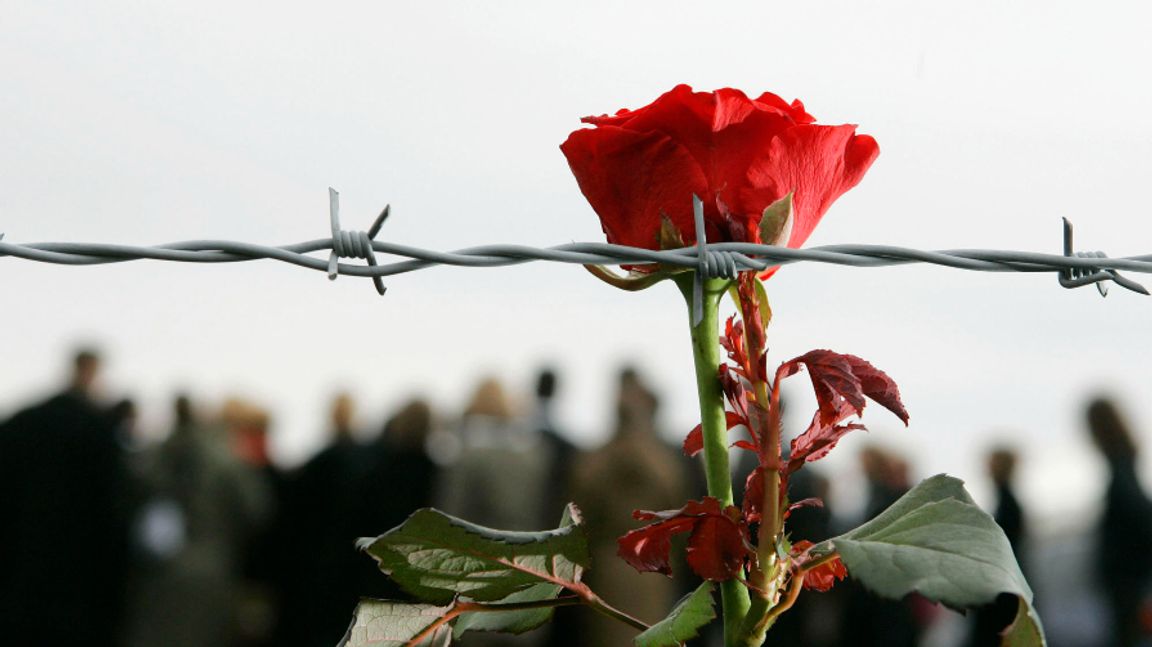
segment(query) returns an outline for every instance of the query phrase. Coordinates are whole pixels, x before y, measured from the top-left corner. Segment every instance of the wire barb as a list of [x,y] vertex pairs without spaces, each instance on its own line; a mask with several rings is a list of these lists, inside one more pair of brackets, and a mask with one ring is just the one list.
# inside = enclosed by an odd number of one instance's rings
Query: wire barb
[[738,261],[742,256],[730,251],[712,249],[707,245],[703,211],[703,201],[696,195],[692,196],[694,223],[696,238],[696,271],[694,279],[693,325],[698,325],[703,316],[703,281],[708,278],[725,278],[733,281],[739,273]]
[[[1106,297],[1108,293],[1106,281],[1110,280],[1127,289],[1145,295],[1149,295],[1149,291],[1141,285],[1120,275],[1115,269],[1104,269],[1091,267],[1070,267],[1061,270],[1059,274],[1059,282],[1061,286],[1070,289],[1090,284],[1094,284],[1102,297]],[[1063,218],[1063,252],[1065,257],[1072,258],[1107,259],[1106,255],[1102,251],[1088,252],[1075,252],[1073,241],[1073,225],[1067,218]]]
[[699,325],[703,317],[703,297],[705,273],[708,266],[706,257],[708,252],[706,241],[706,235],[703,214],[703,202],[695,193],[692,197],[695,230],[697,245],[697,269],[694,277],[693,306],[693,327]]
[[[372,243],[390,212],[390,205],[386,205],[367,232],[341,230],[339,219],[339,193],[333,188],[329,186],[330,210],[330,218],[332,234],[331,249],[327,271],[329,279],[334,281],[340,275],[339,259],[343,257],[366,259],[369,266],[373,267],[377,266]],[[380,275],[373,275],[372,280],[377,291],[381,296],[387,292]]]

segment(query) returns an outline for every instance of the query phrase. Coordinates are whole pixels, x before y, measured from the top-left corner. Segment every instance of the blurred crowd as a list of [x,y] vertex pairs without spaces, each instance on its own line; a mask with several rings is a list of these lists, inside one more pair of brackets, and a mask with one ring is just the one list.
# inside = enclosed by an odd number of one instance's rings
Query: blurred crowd
[[[495,379],[482,379],[458,414],[436,411],[418,398],[399,406],[376,433],[362,428],[355,401],[345,393],[332,398],[326,445],[301,466],[286,471],[269,459],[271,415],[258,406],[235,399],[209,409],[186,394],[172,399],[172,427],[162,441],[142,446],[133,401],[101,402],[93,396],[102,366],[99,353],[84,349],[73,356],[69,380],[58,393],[15,412],[0,427],[0,643],[24,646],[171,647],[330,647],[340,642],[360,597],[405,598],[354,542],[392,529],[418,508],[432,506],[482,525],[517,531],[556,527],[566,502],[574,500],[583,511],[594,565],[585,579],[603,598],[647,622],[659,620],[693,585],[690,579],[638,574],[616,557],[616,539],[635,526],[633,509],[676,509],[705,491],[700,466],[665,441],[658,428],[659,397],[636,371],[627,367],[617,374],[614,431],[606,444],[588,451],[571,444],[553,405],[560,384],[553,370],[540,371],[527,412],[513,403],[523,400]],[[1150,644],[1149,582],[1152,577],[1152,506],[1137,476],[1137,438],[1113,402],[1097,398],[1085,408],[1084,425],[1110,472],[1088,569],[1101,596],[1097,635],[1069,641],[1051,634],[1051,644],[1108,647]],[[881,600],[848,580],[828,594],[803,596],[771,631],[768,645],[821,647],[951,645],[997,645],[997,633],[1015,614],[1015,600],[1006,598],[968,615],[945,640],[937,629],[950,613],[916,595],[899,601]],[[896,452],[869,445],[858,454],[868,498],[861,518],[836,516],[828,482],[816,469],[801,470],[791,480],[791,500],[820,497],[827,505],[798,509],[789,520],[792,540],[824,540],[882,512],[913,485],[909,463]],[[630,646],[634,630],[584,609],[562,608],[552,624],[524,635],[467,634],[462,644],[480,647]],[[997,495],[993,513],[1027,574],[1040,569],[1031,554],[1028,515],[1013,490],[1018,452],[1008,446],[989,449],[987,475]],[[718,645],[713,634],[690,644]]]

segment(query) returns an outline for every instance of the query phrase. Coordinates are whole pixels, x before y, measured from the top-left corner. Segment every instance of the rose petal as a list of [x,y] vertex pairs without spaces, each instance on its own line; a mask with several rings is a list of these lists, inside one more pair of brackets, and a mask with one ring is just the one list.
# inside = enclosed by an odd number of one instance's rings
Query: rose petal
[[575,131],[561,147],[584,194],[600,218],[609,242],[646,248],[656,248],[662,215],[667,215],[674,225],[683,232],[694,232],[691,198],[706,192],[706,181],[697,164],[684,148],[660,133],[641,133],[614,127],[602,127],[597,129]]

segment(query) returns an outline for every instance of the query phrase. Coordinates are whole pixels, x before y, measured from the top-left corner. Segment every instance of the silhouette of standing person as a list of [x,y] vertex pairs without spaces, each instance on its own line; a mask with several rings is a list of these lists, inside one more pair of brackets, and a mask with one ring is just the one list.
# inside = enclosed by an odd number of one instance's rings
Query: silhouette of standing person
[[[843,647],[915,647],[919,644],[921,629],[914,598],[910,596],[900,600],[892,600],[879,597],[855,581],[848,581],[844,587],[845,609],[839,634]],[[860,465],[867,481],[868,495],[863,521],[871,520],[897,501],[910,487],[908,476],[908,466],[902,458],[890,452],[874,447],[868,447],[860,452]]]
[[356,440],[355,403],[349,395],[342,393],[333,398],[330,411],[329,444],[301,467],[290,481],[286,528],[291,538],[295,572],[291,578],[283,620],[290,631],[282,638],[283,643],[310,647],[335,644],[346,629],[358,600],[358,583],[363,557],[355,551],[356,529],[356,514],[360,512],[360,497],[371,466],[369,449]]
[[64,391],[19,412],[0,427],[0,642],[24,646],[80,644],[98,647],[118,644],[126,578],[127,540],[125,467],[110,419],[91,398],[102,364],[96,352],[87,348],[74,354],[69,381]]
[[1102,588],[1112,616],[1112,634],[1107,644],[1116,647],[1126,647],[1138,644],[1142,636],[1139,615],[1152,573],[1152,506],[1140,483],[1136,468],[1137,447],[1127,423],[1112,400],[1098,398],[1090,402],[1085,412],[1088,428],[1095,445],[1107,463],[1110,475],[1099,528],[1098,567]]
[[541,515],[550,482],[547,457],[540,439],[516,419],[510,400],[501,382],[493,378],[485,378],[477,387],[459,423],[458,432],[464,448],[458,459],[443,471],[436,502],[447,512],[478,524],[505,530],[535,530],[554,526],[559,517],[544,519]]
[[[541,515],[550,482],[548,458],[543,444],[515,415],[510,399],[501,382],[493,378],[486,378],[479,383],[458,425],[457,433],[464,446],[459,458],[442,472],[437,494],[438,506],[448,513],[481,525],[504,530],[537,530],[547,527],[555,527],[557,519],[543,519]],[[460,641],[462,645],[474,647],[537,647],[544,644],[545,632],[541,630],[517,636],[472,631]]]
[[554,401],[558,385],[558,375],[552,368],[545,368],[538,374],[536,384],[536,408],[532,422],[534,428],[545,449],[551,484],[548,489],[541,515],[544,520],[559,519],[565,507],[571,498],[572,478],[572,468],[576,453],[576,448],[560,431],[555,419]]
[[1017,561],[1023,566],[1026,535],[1025,515],[1016,495],[1013,483],[1017,461],[1017,455],[1012,449],[998,448],[988,454],[988,472],[995,486],[997,495],[997,504],[993,514],[994,519],[1004,532],[1010,543]]
[[[556,371],[551,368],[543,368],[537,375],[535,395],[536,405],[531,424],[544,447],[551,483],[547,486],[541,513],[542,520],[558,519],[572,498],[573,480],[573,468],[577,453],[576,447],[561,433],[556,422],[554,406],[559,380]],[[554,613],[552,622],[548,624],[546,644],[550,647],[574,647],[581,644],[579,629],[580,608],[559,608]]]
[[[1017,561],[1023,570],[1025,565],[1024,554],[1026,535],[1025,515],[1014,490],[1013,482],[1017,460],[1016,452],[1003,446],[990,451],[987,458],[988,473],[996,489],[997,501],[992,517],[1003,531],[1011,546]],[[999,644],[1000,634],[1013,620],[1017,609],[1017,599],[1011,596],[1002,596],[994,602],[977,609],[973,615],[972,628],[969,638],[969,647],[978,647]]]
[[[360,509],[354,520],[356,537],[374,537],[400,525],[415,511],[432,505],[439,469],[427,453],[426,446],[434,424],[433,410],[427,401],[417,398],[407,402],[387,420],[381,434],[370,447],[372,461],[363,492],[358,498]],[[374,561],[359,553],[356,557],[360,576],[359,595],[387,599],[410,599],[393,580],[381,574]]]
[[[586,574],[586,582],[609,602],[626,604],[628,612],[647,622],[657,622],[673,605],[682,589],[677,581],[655,574],[639,574],[618,556],[618,538],[637,526],[631,515],[635,509],[666,510],[681,507],[689,497],[688,485],[681,457],[661,440],[656,424],[659,400],[632,368],[620,372],[615,435],[606,445],[580,458],[575,467],[575,500],[584,514],[590,551],[595,567]],[[580,635],[586,645],[630,645],[637,632],[629,626],[599,615],[585,612],[582,616]]]

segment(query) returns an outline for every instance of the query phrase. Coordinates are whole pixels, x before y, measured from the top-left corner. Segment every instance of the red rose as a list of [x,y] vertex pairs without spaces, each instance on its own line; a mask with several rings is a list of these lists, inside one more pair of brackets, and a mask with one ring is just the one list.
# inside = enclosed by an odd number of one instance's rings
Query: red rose
[[752,100],[739,90],[727,88],[710,93],[695,93],[688,85],[679,85],[646,107],[581,120],[596,127],[574,131],[561,147],[582,191],[599,216],[609,242],[645,248],[657,248],[662,214],[668,216],[689,243],[695,240],[691,200],[694,193],[704,200],[707,239],[711,242],[760,242],[759,225],[764,209],[793,191],[793,224],[787,246],[800,247],[833,201],[858,183],[880,151],[873,137],[855,134],[855,125],[817,126],[798,99],[790,104],[768,92]]

